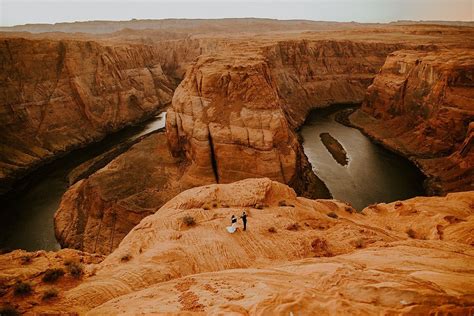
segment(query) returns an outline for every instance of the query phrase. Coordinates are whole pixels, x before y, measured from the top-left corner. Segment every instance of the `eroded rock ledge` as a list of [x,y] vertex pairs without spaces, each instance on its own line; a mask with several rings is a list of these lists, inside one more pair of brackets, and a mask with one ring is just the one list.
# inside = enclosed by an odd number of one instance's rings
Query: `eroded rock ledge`
[[[296,196],[294,190],[283,184],[265,178],[244,180],[230,184],[215,184],[191,189],[181,193],[162,207],[159,211],[145,218],[126,236],[117,249],[99,264],[86,264],[83,280],[51,302],[25,305],[23,300],[14,300],[21,311],[71,311],[93,315],[126,313],[189,312],[252,314],[261,313],[279,314],[299,311],[305,313],[316,310],[323,314],[339,312],[382,313],[414,313],[427,314],[441,312],[468,314],[473,312],[474,238],[474,192],[451,193],[444,197],[418,198],[386,204],[372,205],[359,213],[346,204],[333,200],[312,200]],[[225,229],[232,214],[239,215],[244,209],[249,213],[248,230],[229,235]],[[187,225],[184,216],[193,217],[195,225]]]
[[452,49],[429,52],[411,51],[399,51],[390,55],[368,91],[362,108],[351,116],[351,122],[360,127],[371,137],[416,162],[429,178],[427,184],[430,194],[445,194],[446,192],[474,190],[474,153],[473,149],[474,113],[474,49]]

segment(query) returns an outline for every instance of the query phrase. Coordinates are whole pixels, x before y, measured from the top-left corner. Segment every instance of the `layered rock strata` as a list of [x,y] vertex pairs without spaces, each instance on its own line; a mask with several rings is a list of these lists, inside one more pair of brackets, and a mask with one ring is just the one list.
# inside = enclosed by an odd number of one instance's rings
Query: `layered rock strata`
[[268,66],[260,56],[248,55],[212,55],[200,57],[188,71],[186,76],[174,94],[172,105],[167,114],[166,131],[173,155],[183,157],[188,163],[181,182],[195,185],[213,183],[228,183],[247,178],[258,177],[267,177],[280,182],[289,184],[300,193],[309,196],[327,197],[327,191],[325,187],[318,188],[310,167],[295,133],[290,128],[283,110],[283,105]]
[[383,65],[387,55],[402,48],[414,45],[406,44],[375,42],[369,43],[353,41],[343,41],[325,40],[317,41],[296,40],[292,41],[283,41],[264,48],[263,53],[267,61],[279,95],[284,100],[283,106],[290,123],[294,127],[298,127],[303,124],[310,110],[316,107],[323,107],[335,104],[359,104],[363,101],[367,88],[371,84],[374,77]]
[[106,254],[115,249],[127,233],[145,217],[155,212],[157,208],[182,191],[188,188],[182,185],[179,181],[181,175],[179,158],[174,158],[169,151],[164,133],[157,133],[149,136],[133,146],[125,153],[116,158],[106,166],[87,178],[72,185],[64,195],[59,208],[55,215],[55,226],[56,238],[62,246],[83,250],[89,252]]
[[0,132],[0,194],[9,189],[12,182],[41,164],[73,149],[101,139],[107,134],[150,116],[170,102],[176,82],[163,71],[160,63],[161,57],[156,48],[144,45],[107,46],[90,41],[68,41],[30,40],[15,38],[0,40]]
[[351,116],[351,121],[372,137],[386,146],[414,160],[429,177],[428,188],[430,193],[441,194],[452,191],[474,190],[474,154],[472,148],[474,112],[474,51],[453,49],[429,52],[411,51],[399,51],[390,55],[374,82],[369,88],[362,108]]

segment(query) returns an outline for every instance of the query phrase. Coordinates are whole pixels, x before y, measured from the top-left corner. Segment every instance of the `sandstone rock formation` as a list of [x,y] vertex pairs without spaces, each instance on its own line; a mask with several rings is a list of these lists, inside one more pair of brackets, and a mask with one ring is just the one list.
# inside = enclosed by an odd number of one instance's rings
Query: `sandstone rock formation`
[[[267,179],[248,179],[230,184],[214,184],[187,190],[168,202],[157,212],[143,219],[123,240],[117,249],[99,264],[87,265],[83,282],[63,293],[49,308],[95,315],[125,313],[190,312],[252,314],[279,314],[316,311],[326,315],[337,312],[380,313],[415,313],[448,312],[468,315],[474,308],[473,289],[474,243],[474,192],[451,193],[445,197],[419,198],[372,206],[359,213],[346,204],[333,200],[312,200],[296,196],[295,191],[283,184]],[[248,231],[229,234],[225,229],[232,214],[239,215],[244,209],[249,213]],[[30,311],[45,310],[44,304],[28,307]],[[193,217],[194,223],[184,217]]]
[[55,224],[56,238],[62,246],[83,250],[89,252],[107,254],[114,250],[126,234],[145,217],[155,212],[157,208],[182,191],[188,188],[182,185],[179,181],[181,174],[180,167],[180,159],[172,157],[169,151],[164,133],[156,133],[147,137],[142,141],[136,144],[129,150],[89,177],[74,184],[64,195],[59,208],[55,216]]
[[30,40],[15,38],[0,40],[0,132],[0,193],[6,192],[13,181],[40,164],[72,149],[89,144],[102,138],[107,134],[150,116],[170,102],[176,82],[163,71],[161,66],[159,50],[150,46],[139,45],[105,46],[92,41],[62,41]]
[[429,52],[411,51],[399,51],[390,55],[380,73],[369,88],[362,109],[351,116],[351,121],[386,146],[414,160],[430,178],[428,182],[431,193],[440,194],[452,191],[474,190],[474,154],[472,150],[472,123],[474,119],[474,91],[473,87],[474,51],[452,49]]
[[[150,25],[150,31],[127,29],[112,34],[58,33],[3,33],[0,48],[2,63],[0,82],[5,82],[0,97],[0,117],[2,140],[0,144],[0,193],[7,191],[15,180],[22,177],[36,167],[75,148],[91,143],[118,129],[144,118],[171,99],[172,91],[183,77],[188,65],[199,55],[215,52],[238,51],[251,51],[264,58],[271,74],[290,126],[294,128],[301,126],[310,108],[337,103],[357,103],[362,100],[365,90],[383,63],[386,55],[401,48],[415,47],[422,43],[427,47],[432,43],[423,36],[413,37],[414,31],[406,27],[393,30],[385,25],[372,29],[364,25],[310,22],[312,23],[249,20],[213,21],[217,28],[210,27],[207,21],[182,21],[183,25],[173,21],[131,21],[129,25]],[[469,34],[468,28],[439,27],[435,30],[441,35],[434,41],[447,45],[473,45],[458,39]],[[110,26],[119,27],[122,23],[92,22],[83,24],[68,24],[65,28],[80,29],[81,25],[91,32],[98,27],[102,32]],[[299,29],[303,30],[314,29],[322,32],[260,34],[265,31]],[[244,26],[250,28],[255,27],[256,36],[235,33]],[[359,34],[370,34],[369,41]],[[58,29],[63,26],[56,25],[45,28]],[[234,35],[228,38],[225,32]],[[183,27],[180,31],[171,31]]]
[[280,182],[289,184],[302,194],[309,196],[327,197],[327,190],[314,176],[296,136],[290,127],[282,109],[282,102],[279,97],[268,66],[259,55],[227,55],[213,55],[200,57],[189,70],[174,95],[172,105],[167,114],[166,132],[173,155],[185,157],[188,162],[181,182],[185,184],[198,185],[212,183],[228,183],[247,178],[258,177],[267,177]]

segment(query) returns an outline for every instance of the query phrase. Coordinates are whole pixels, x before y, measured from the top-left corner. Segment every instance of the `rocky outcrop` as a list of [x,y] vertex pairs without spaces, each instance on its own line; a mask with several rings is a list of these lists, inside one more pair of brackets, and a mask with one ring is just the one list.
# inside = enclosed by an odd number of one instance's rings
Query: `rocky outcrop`
[[56,238],[63,247],[69,247],[95,253],[107,254],[117,247],[126,234],[145,217],[155,212],[158,208],[187,187],[179,182],[181,175],[179,158],[174,158],[169,151],[164,133],[157,133],[149,136],[129,149],[126,153],[119,156],[106,166],[87,178],[76,183],[67,191],[63,197],[59,208],[55,215],[55,226]]
[[473,87],[474,51],[453,49],[428,52],[400,51],[390,55],[380,73],[369,88],[362,109],[351,116],[351,121],[365,131],[371,136],[388,147],[415,161],[429,177],[428,185],[430,193],[441,194],[452,191],[474,190],[474,162],[472,148],[472,122],[474,118],[474,91]]
[[144,45],[133,45],[109,46],[90,41],[70,41],[30,40],[16,38],[0,40],[0,133],[0,193],[9,189],[11,183],[35,167],[73,149],[101,139],[107,134],[150,116],[170,102],[176,82],[163,71],[161,65],[162,55],[157,48]]
[[[238,269],[193,275],[163,283],[111,300],[87,313],[87,315],[99,315],[119,313],[142,314],[161,312],[176,314],[188,312],[200,312],[204,314],[265,315],[316,314],[320,315],[355,314],[426,314],[435,313],[468,314],[474,311],[472,296],[472,277],[468,275],[472,270],[465,263],[466,257],[471,263],[472,253],[455,253],[463,247],[429,248],[437,243],[426,242],[422,245],[416,245],[405,242],[396,242],[387,247],[362,249],[349,254],[328,258],[310,258],[272,267]],[[459,276],[457,268],[468,269],[466,273]]]
[[[472,250],[474,226],[473,217],[474,192],[452,193],[445,197],[418,198],[386,204],[373,205],[359,213],[345,203],[333,200],[312,200],[296,196],[294,190],[283,184],[263,178],[244,180],[230,184],[215,184],[191,189],[183,192],[167,203],[157,212],[145,218],[125,237],[116,250],[100,263],[86,266],[86,271],[90,271],[81,283],[61,295],[54,306],[63,306],[65,310],[94,314],[182,312],[266,313],[274,314],[318,310],[324,315],[338,311],[376,313],[407,313],[454,312],[464,314],[471,312],[474,307],[472,297],[474,254]],[[248,214],[248,230],[229,234],[226,230],[232,214],[239,215],[244,209]],[[44,303],[30,309],[44,308]]]
[[172,155],[184,157],[188,163],[181,182],[196,185],[212,183],[228,183],[247,178],[258,177],[267,177],[280,182],[289,184],[300,193],[309,196],[328,197],[327,189],[318,181],[310,176],[312,172],[297,137],[287,122],[277,90],[268,66],[259,55],[213,55],[200,57],[188,71],[185,78],[175,92],[172,105],[168,112],[166,130]]

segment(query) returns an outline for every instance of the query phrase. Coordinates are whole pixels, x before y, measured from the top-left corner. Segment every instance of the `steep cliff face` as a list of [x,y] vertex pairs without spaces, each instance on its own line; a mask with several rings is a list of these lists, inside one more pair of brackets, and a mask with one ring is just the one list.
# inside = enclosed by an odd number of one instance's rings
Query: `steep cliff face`
[[[69,290],[60,293],[59,298],[48,304],[29,304],[19,301],[20,311],[57,310],[96,314],[183,312],[233,312],[244,315],[249,313],[278,314],[300,311],[306,314],[317,309],[323,314],[330,314],[336,311],[368,313],[414,313],[427,314],[440,311],[464,314],[472,312],[474,254],[470,247],[474,242],[473,202],[474,192],[453,193],[444,197],[418,198],[386,204],[372,205],[359,213],[345,203],[333,200],[314,200],[298,197],[294,190],[283,184],[263,178],[244,180],[230,184],[215,184],[191,189],[181,193],[155,213],[145,218],[125,237],[116,250],[100,263],[85,265],[85,276]],[[237,233],[229,234],[226,230],[232,214],[239,215],[244,209],[248,214],[248,230],[244,232],[240,223]],[[15,269],[11,268],[8,273],[15,276]]]
[[400,51],[390,55],[380,73],[369,88],[362,109],[353,115],[351,119],[355,124],[363,128],[367,133],[387,146],[416,161],[430,178],[428,185],[433,194],[474,189],[474,161],[472,151],[472,126],[469,130],[469,124],[474,120],[474,50],[440,50],[431,52]]
[[56,238],[63,247],[73,248],[95,253],[107,254],[114,250],[129,231],[145,217],[153,213],[171,198],[187,188],[179,182],[182,173],[180,169],[180,159],[172,156],[168,149],[166,137],[162,132],[152,135],[135,145],[124,154],[120,155],[106,166],[87,178],[78,182],[69,188],[62,198],[60,206],[55,215],[55,226]]
[[0,47],[0,132],[2,136],[0,140],[0,192],[5,191],[9,183],[41,163],[58,155],[100,139],[109,133],[151,115],[171,101],[176,82],[165,74],[160,63],[160,55],[157,49],[143,45],[106,46],[90,41],[69,41],[27,40],[17,39],[1,39]]
[[282,41],[263,49],[263,54],[267,61],[285,111],[291,125],[297,127],[303,124],[309,111],[313,108],[327,106],[332,104],[345,103],[351,104],[361,103],[368,87],[383,64],[388,54],[407,46],[407,44],[368,43],[349,41],[332,41],[324,40],[318,41],[297,40],[293,41]]
[[296,136],[289,125],[282,108],[282,104],[268,66],[259,55],[220,55],[203,56],[189,69],[185,78],[176,91],[173,99],[172,106],[168,112],[166,129],[171,151],[176,156],[183,156],[188,161],[182,182],[195,185],[211,183],[228,183],[247,178],[258,177],[268,177],[274,180],[291,185],[303,195],[324,197],[328,195],[326,187],[319,187],[315,179],[310,177],[311,170]]

